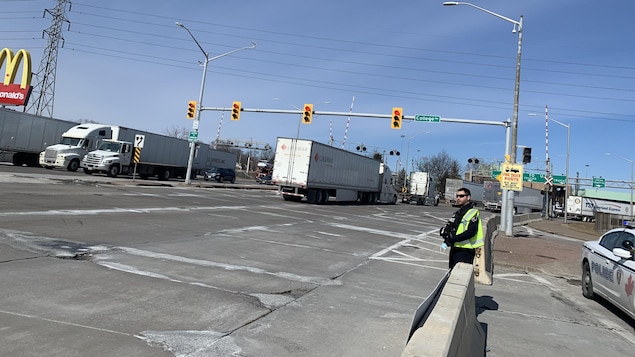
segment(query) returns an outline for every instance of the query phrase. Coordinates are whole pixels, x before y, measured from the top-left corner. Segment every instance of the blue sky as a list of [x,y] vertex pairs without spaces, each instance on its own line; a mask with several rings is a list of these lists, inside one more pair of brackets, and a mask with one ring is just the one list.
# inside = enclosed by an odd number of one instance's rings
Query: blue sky
[[[67,14],[71,26],[64,26],[64,45],[59,51],[56,78],[54,116],[60,119],[93,121],[163,133],[169,127],[192,127],[185,117],[187,101],[199,99],[203,55],[185,30],[174,25],[177,20],[187,26],[211,57],[256,42],[258,46],[209,62],[203,106],[228,108],[233,100],[241,100],[244,108],[289,109],[313,102],[316,111],[348,112],[355,96],[354,113],[390,113],[392,107],[404,107],[404,113],[500,122],[512,117],[516,58],[518,37],[508,22],[468,6],[443,6],[441,1],[398,1],[324,0],[319,2],[287,1],[143,1],[117,0],[102,2],[76,0]],[[571,125],[570,177],[602,176],[609,180],[630,180],[634,151],[629,147],[635,128],[635,2],[624,0],[606,2],[591,0],[479,0],[472,3],[515,20],[524,17],[518,136],[518,145],[532,146],[533,160],[525,170],[537,172],[545,169],[545,106],[549,106],[549,118]],[[402,130],[391,130],[388,119],[352,118],[348,126],[345,147],[351,149],[360,144],[377,151],[400,150],[402,161],[435,155],[443,150],[463,164],[472,156],[489,163],[503,160],[505,135],[503,127],[468,124],[405,122]],[[37,70],[46,42],[41,32],[50,26],[51,16],[42,17],[44,10],[55,7],[55,0],[0,0],[0,44],[4,47],[30,50]],[[220,138],[274,143],[277,136],[295,137],[300,115],[243,113],[238,123],[224,116]],[[301,125],[300,137],[326,142],[332,134],[336,144],[342,146],[348,118],[318,115],[311,125]],[[565,173],[567,128],[549,121],[549,152],[556,175]],[[202,111],[199,138],[206,143],[216,139],[222,112]],[[388,157],[389,166],[395,168],[396,157]]]

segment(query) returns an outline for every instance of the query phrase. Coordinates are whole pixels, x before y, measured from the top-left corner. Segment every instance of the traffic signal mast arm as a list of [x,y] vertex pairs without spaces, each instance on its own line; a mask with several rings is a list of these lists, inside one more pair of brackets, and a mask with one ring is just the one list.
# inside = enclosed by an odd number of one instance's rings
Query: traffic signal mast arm
[[[314,116],[332,116],[378,118],[392,120],[392,113],[377,114],[367,113],[341,112],[312,111]],[[507,127],[511,125],[508,121],[491,121],[467,119],[445,118],[441,117],[439,122],[459,123],[474,124],[500,126]],[[245,113],[249,112],[258,113],[287,114],[304,114],[303,110],[266,109],[244,108],[244,106],[241,111]],[[207,110],[212,111],[232,111],[233,107],[199,107],[201,111]],[[415,115],[403,116],[403,121],[407,120],[411,121],[415,121]]]

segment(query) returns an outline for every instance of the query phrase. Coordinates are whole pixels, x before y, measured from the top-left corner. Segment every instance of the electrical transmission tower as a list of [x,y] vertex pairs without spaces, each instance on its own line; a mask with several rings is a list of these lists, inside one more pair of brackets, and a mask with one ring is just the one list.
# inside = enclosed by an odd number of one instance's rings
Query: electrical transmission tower
[[68,23],[70,28],[70,22],[66,17],[66,7],[70,10],[71,0],[57,0],[57,5],[52,9],[44,9],[43,18],[47,13],[52,16],[51,26],[43,31],[43,39],[46,34],[48,39],[36,76],[37,82],[33,89],[33,97],[27,111],[34,114],[52,117],[54,100],[56,70],[58,55],[58,48],[61,40],[63,45],[62,27],[63,23]]

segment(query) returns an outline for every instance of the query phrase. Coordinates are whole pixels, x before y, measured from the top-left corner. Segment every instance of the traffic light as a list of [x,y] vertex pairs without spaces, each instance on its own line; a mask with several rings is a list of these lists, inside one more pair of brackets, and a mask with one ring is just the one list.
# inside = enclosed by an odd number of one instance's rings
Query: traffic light
[[391,128],[396,129],[401,129],[401,127],[403,116],[403,109],[401,108],[395,107],[392,109],[392,113]]
[[187,119],[195,119],[196,115],[196,112],[197,102],[192,100],[188,102],[187,116]]
[[305,124],[311,124],[312,120],[313,112],[313,104],[304,104],[303,120],[301,121]]
[[527,147],[526,146],[523,150],[523,163],[526,164],[531,162],[531,148]]
[[480,162],[478,158],[472,157],[474,158],[470,158],[468,159],[468,163],[480,164],[478,163]]
[[242,110],[241,103],[240,101],[234,101],[232,104],[232,111],[231,120],[236,121],[237,121],[240,119],[240,115]]

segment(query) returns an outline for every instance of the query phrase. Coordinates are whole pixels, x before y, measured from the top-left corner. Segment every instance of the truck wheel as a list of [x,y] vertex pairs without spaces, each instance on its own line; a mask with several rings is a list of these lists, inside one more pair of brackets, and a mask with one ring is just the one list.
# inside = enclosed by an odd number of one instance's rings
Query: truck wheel
[[329,194],[328,190],[323,190],[321,203],[324,204],[326,204],[329,200]]
[[75,172],[78,170],[79,166],[79,160],[75,159],[71,161],[67,167],[67,170],[71,172]]
[[114,178],[115,177],[119,174],[120,170],[119,166],[117,165],[111,165],[107,172],[107,176]]
[[438,206],[439,202],[439,199],[438,198],[434,200],[434,206]]
[[169,180],[170,176],[170,172],[168,169],[164,169],[166,170],[161,171],[159,177],[158,175],[158,180],[161,181],[165,181]]
[[317,201],[318,197],[318,193],[316,189],[309,189],[307,193],[307,202],[311,204],[315,204]]
[[288,195],[284,195],[284,193],[282,196],[285,201],[293,200],[292,199],[292,197]]
[[24,160],[23,155],[22,153],[15,153],[12,157],[12,162],[14,166],[21,166],[24,164]]

